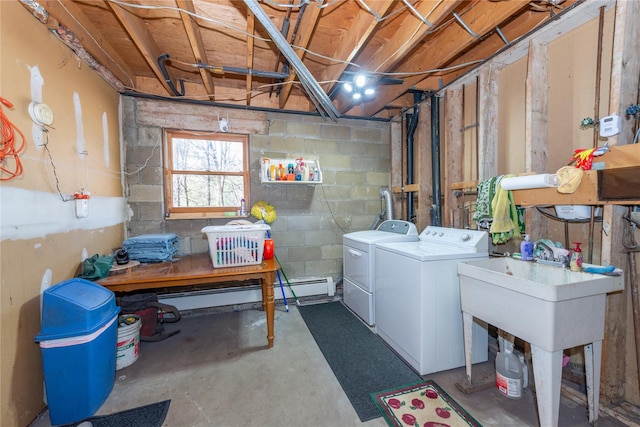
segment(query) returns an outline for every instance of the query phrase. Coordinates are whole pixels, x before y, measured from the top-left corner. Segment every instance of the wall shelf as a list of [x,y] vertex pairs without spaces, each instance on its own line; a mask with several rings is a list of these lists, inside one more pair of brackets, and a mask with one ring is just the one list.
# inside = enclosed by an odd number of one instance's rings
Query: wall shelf
[[[318,159],[307,158],[303,157],[291,158],[274,158],[260,157],[260,182],[263,184],[290,185],[296,185],[305,184],[309,185],[322,184],[322,180],[323,176]],[[297,162],[300,158],[309,172],[309,179],[305,181],[304,176],[299,180],[295,180],[295,171],[293,175],[287,172],[288,167],[291,163],[295,169]],[[275,180],[271,179],[270,167],[272,166],[279,167],[279,164],[283,166],[286,175],[288,179]],[[313,172],[317,170],[317,174]]]
[[[537,206],[562,205],[640,205],[640,200],[626,200],[606,201],[598,199],[598,177],[597,170],[587,170],[584,174],[580,184],[574,193],[568,194],[559,193],[556,188],[543,188],[520,190],[512,190],[515,205],[524,207]],[[629,144],[610,147],[607,153],[603,156],[594,158],[594,163],[599,162],[604,163],[604,169],[620,168],[640,165],[640,144]],[[461,190],[475,187],[478,182],[464,182],[462,183],[452,183],[450,190]]]

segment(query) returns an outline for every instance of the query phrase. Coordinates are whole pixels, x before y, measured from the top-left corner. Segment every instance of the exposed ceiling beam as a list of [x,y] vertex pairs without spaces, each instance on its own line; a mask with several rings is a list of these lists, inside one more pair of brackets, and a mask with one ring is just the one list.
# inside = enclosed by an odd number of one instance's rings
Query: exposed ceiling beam
[[[467,31],[462,24],[456,22],[448,25],[442,30],[431,37],[428,42],[422,45],[417,52],[399,66],[403,72],[425,72],[449,62],[459,54],[470,48],[478,39]],[[480,38],[484,36],[521,9],[527,7],[528,2],[514,1],[495,2],[489,1],[480,1],[461,17],[467,26]],[[364,105],[365,115],[373,115],[382,109],[387,104],[427,77],[427,74],[406,77],[403,84],[379,87],[375,99]]]
[[332,120],[336,121],[340,114],[339,113],[327,95],[285,39],[256,0],[244,0],[245,4],[252,10],[282,54],[284,55],[298,75],[299,79],[307,94],[319,113],[324,117],[329,116]]
[[[199,28],[193,17],[195,13],[195,8],[192,0],[176,0],[178,7],[190,13],[180,12],[181,19],[192,49],[196,63],[207,64],[209,63],[201,33]],[[199,72],[207,94],[210,100],[215,101],[215,85],[209,71],[203,68],[199,68]]]
[[[326,67],[319,77],[319,81],[332,81],[327,90],[329,92],[337,83],[337,81],[352,60],[359,54],[374,31],[381,24],[371,12],[361,9],[354,18],[352,24],[342,40],[341,40],[336,49],[330,56],[334,58],[340,58],[345,62],[339,62]],[[396,0],[381,0],[372,2],[369,6],[376,15],[381,17],[386,15]]]
[[428,35],[444,22],[446,18],[451,18],[451,14],[461,2],[460,0],[445,0],[440,2],[424,1],[420,3],[414,8],[418,14],[427,20],[432,24],[430,28],[413,13],[406,16],[391,39],[379,50],[374,55],[362,68],[373,71],[391,70]]
[[[246,67],[249,71],[253,69],[254,50],[254,38],[253,36],[255,32],[255,15],[249,10],[247,13],[247,52]],[[251,105],[252,89],[252,75],[249,73],[246,77],[246,102],[247,106]]]
[[155,40],[147,28],[143,20],[116,4],[108,1],[108,4],[140,52],[155,75],[169,95],[174,96],[170,83],[175,80],[171,75],[170,71],[167,70],[168,75],[168,79],[166,79],[158,63],[158,58],[163,55],[156,43]]
[[[550,18],[549,13],[531,11],[522,14],[499,29],[511,45],[524,35],[533,30]],[[504,42],[497,33],[493,33],[483,40],[483,43],[460,56],[446,66],[450,67],[470,63],[480,60],[484,60],[490,57],[498,51],[506,47]],[[447,85],[459,77],[469,72],[471,68],[475,67],[479,64],[472,64],[467,67],[463,67],[443,73],[436,73],[416,84],[414,88],[421,91],[437,91],[443,86]],[[564,3],[565,7],[576,2],[576,0],[568,0],[568,2]]]
[[[135,73],[130,70],[126,63],[113,48],[74,2],[61,1],[47,1],[40,4],[57,23],[48,23],[47,25],[50,29],[58,31],[58,23],[62,25],[73,33],[83,48],[99,63],[111,72],[124,85],[135,89]],[[28,5],[23,3],[24,8],[29,9]]]
[[[296,34],[292,44],[298,47],[307,48],[309,44],[310,40],[322,11],[320,7],[324,2],[324,0],[319,0],[301,10],[302,16]],[[279,97],[279,102],[280,108],[284,108],[291,92],[296,75],[295,69],[292,69],[288,77],[283,84]],[[300,61],[304,58],[305,51],[302,49],[293,48]]]
[[[408,14],[398,26],[398,30],[391,39],[368,60],[361,68],[366,71],[377,72],[385,72],[393,69],[407,53],[414,49],[432,30],[443,24],[447,17],[452,18],[451,14],[459,4],[460,0],[448,0],[439,2],[427,1],[419,3],[415,8],[415,13]],[[338,110],[343,113],[349,110],[353,105],[353,100],[342,93],[337,100]],[[430,27],[416,15],[419,15],[430,23]]]

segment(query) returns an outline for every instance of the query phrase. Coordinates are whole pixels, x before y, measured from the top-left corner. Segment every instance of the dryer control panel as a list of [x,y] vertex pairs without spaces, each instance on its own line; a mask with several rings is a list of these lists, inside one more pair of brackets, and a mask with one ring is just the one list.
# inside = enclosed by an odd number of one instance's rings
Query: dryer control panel
[[418,235],[417,230],[414,224],[410,222],[401,220],[385,220],[377,229],[377,231],[383,231],[390,232],[398,234],[407,235]]

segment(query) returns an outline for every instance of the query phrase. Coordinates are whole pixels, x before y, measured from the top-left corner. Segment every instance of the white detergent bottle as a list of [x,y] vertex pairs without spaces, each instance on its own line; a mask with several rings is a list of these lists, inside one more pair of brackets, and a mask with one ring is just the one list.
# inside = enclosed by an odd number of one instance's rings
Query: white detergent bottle
[[507,397],[513,399],[518,399],[522,397],[523,383],[523,367],[518,357],[513,352],[513,344],[509,342],[505,341],[503,351],[498,352],[495,359],[496,371],[496,386],[499,391]]

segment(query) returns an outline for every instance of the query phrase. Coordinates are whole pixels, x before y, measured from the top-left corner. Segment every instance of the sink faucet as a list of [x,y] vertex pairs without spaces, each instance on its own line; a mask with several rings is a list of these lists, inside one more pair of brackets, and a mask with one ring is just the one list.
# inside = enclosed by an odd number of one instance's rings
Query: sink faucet
[[[537,241],[534,245],[534,256],[539,259],[552,261],[556,261],[564,267],[569,267],[570,259],[568,255],[564,255],[563,253],[568,253],[570,252],[562,248],[555,248],[555,250],[547,244],[542,241]],[[539,248],[543,249],[540,253]],[[559,254],[558,252],[563,252]]]
[[[534,257],[537,252],[538,254],[536,257],[545,260],[554,260],[554,252],[549,245],[541,241],[537,241],[536,243],[535,241],[534,252]],[[544,250],[540,253],[539,254],[538,251],[541,246]]]

